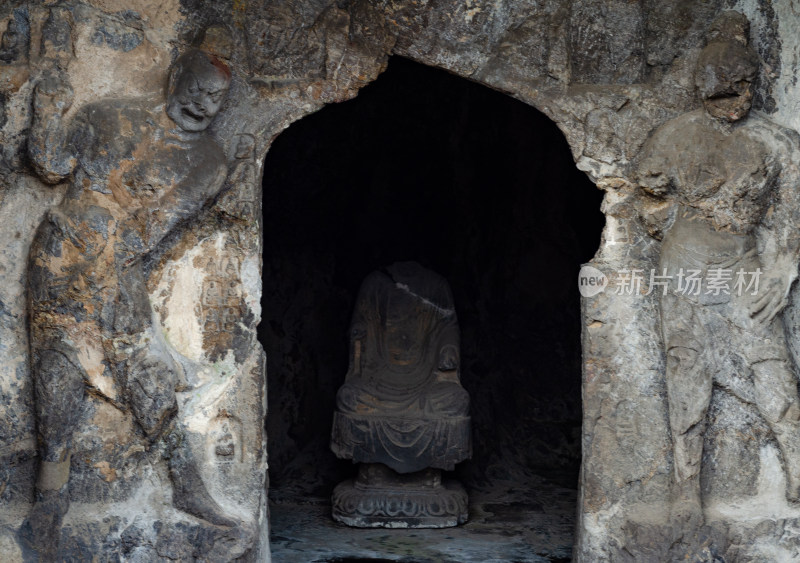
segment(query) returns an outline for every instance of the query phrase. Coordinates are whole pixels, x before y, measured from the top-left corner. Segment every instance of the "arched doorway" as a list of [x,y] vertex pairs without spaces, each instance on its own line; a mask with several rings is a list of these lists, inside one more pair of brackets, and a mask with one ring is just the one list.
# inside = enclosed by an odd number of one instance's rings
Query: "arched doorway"
[[[575,282],[580,264],[589,260],[598,247],[604,218],[599,210],[602,193],[574,166],[566,141],[551,120],[529,106],[469,81],[396,57],[386,72],[350,102],[331,106],[294,124],[274,142],[264,166],[264,261],[261,338],[267,352],[268,366],[272,549],[276,560],[289,561],[299,554],[321,562],[346,557],[414,556],[420,559],[451,556],[456,561],[486,560],[486,554],[504,553],[512,561],[570,558],[580,454],[581,399],[579,299]],[[457,530],[408,532],[381,546],[373,540],[387,531],[341,529],[329,519],[329,496],[334,485],[354,472],[351,464],[337,460],[327,447],[335,396],[347,368],[347,329],[358,284],[369,272],[399,260],[416,260],[448,278],[453,290],[462,333],[462,383],[472,397],[474,457],[456,470],[471,494],[471,523]]]

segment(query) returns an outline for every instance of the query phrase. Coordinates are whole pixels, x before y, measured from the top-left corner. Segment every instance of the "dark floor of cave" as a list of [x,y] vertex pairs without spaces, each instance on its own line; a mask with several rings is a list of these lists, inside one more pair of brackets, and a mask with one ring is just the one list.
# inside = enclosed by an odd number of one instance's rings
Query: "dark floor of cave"
[[[330,106],[291,125],[275,141],[266,159],[263,184],[264,254],[261,338],[268,355],[270,503],[273,559],[282,563],[318,561],[521,562],[569,560],[572,546],[580,452],[581,399],[578,270],[597,250],[603,225],[600,191],[575,167],[567,143],[554,123],[535,109],[498,92],[447,73],[394,56],[385,72],[351,101]],[[455,472],[470,493],[470,522],[460,528],[443,530],[356,530],[330,520],[330,495],[335,484],[355,474],[355,465],[335,458],[328,447],[336,391],[343,382],[348,362],[348,326],[358,286],[369,272],[403,260],[415,260],[446,277],[452,286],[461,330],[462,384],[472,398],[473,459],[460,465]]]

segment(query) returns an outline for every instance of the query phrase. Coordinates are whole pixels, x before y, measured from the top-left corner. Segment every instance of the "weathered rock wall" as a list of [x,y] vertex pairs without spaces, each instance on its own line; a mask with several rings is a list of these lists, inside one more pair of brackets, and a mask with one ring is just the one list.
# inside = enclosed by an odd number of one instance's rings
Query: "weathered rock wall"
[[[798,129],[800,100],[797,72],[800,24],[791,2],[670,2],[524,1],[327,2],[173,1],[168,2],[96,0],[49,3],[9,2],[0,8],[2,21],[15,17],[17,47],[9,36],[0,65],[1,110],[0,263],[0,434],[0,545],[13,561],[34,547],[26,544],[25,520],[31,506],[37,455],[26,320],[26,258],[33,235],[46,210],[58,202],[68,185],[46,186],[33,172],[26,156],[34,87],[56,63],[74,87],[69,119],[88,103],[111,98],[163,97],[169,63],[211,25],[223,24],[234,41],[230,46],[231,89],[211,131],[226,153],[229,189],[147,256],[149,294],[161,333],[171,350],[197,379],[180,398],[178,418],[187,428],[192,449],[204,461],[201,477],[216,501],[260,529],[241,553],[248,559],[268,558],[265,491],[263,358],[254,333],[259,320],[261,167],[270,143],[289,123],[329,103],[347,99],[379,74],[390,52],[443,68],[509,94],[540,109],[558,124],[571,146],[576,163],[605,191],[606,235],[593,263],[605,272],[656,266],[660,249],[658,233],[641,218],[656,216],[659,208],[640,196],[630,168],[650,133],[667,120],[700,106],[694,92],[693,70],[711,20],[723,9],[737,8],[751,19],[750,35],[762,62],[754,106],[777,124]],[[658,307],[655,296],[606,294],[584,300],[584,450],[577,560],[594,561],[658,558],[674,539],[664,516],[672,463]],[[90,392],[71,466],[76,480],[62,538],[64,553],[79,557],[92,552],[107,560],[165,557],[186,560],[224,545],[196,519],[170,506],[171,485],[159,449],[148,445],[125,403]],[[711,413],[739,412],[721,426],[733,447],[749,460],[746,483],[733,496],[746,508],[716,508],[708,536],[729,561],[797,557],[796,528],[800,511],[793,505],[764,504],[781,496],[768,486],[782,470],[774,440],[755,423],[745,438],[733,431],[754,409],[715,393]],[[53,6],[54,17],[67,21],[72,47],[54,59],[43,46],[42,28]],[[706,481],[712,499],[713,488],[734,478],[734,466]],[[101,369],[103,358],[93,357],[86,364]],[[701,540],[698,553],[712,552]],[[796,306],[785,317],[797,319]]]

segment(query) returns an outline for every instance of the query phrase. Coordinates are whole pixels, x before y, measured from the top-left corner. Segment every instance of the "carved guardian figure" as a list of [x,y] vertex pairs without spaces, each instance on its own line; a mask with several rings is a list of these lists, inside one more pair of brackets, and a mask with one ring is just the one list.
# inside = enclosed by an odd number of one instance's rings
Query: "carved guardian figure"
[[[658,273],[670,276],[670,288],[661,298],[661,324],[666,357],[666,383],[674,469],[672,491],[673,520],[677,526],[700,525],[704,520],[700,476],[703,460],[703,444],[713,387],[717,385],[737,395],[744,402],[755,405],[770,428],[781,451],[789,501],[800,501],[800,401],[780,315],[797,272],[800,255],[800,168],[800,144],[796,133],[778,126],[750,109],[758,57],[748,44],[749,22],[740,12],[724,12],[714,23],[697,65],[696,84],[704,107],[676,118],[657,128],[645,147],[636,169],[640,187],[652,196],[670,201],[674,210],[664,232]],[[744,366],[747,385],[735,386],[725,366]],[[730,291],[716,291],[711,280],[724,274],[730,277]],[[700,287],[688,289],[686,277],[691,272],[704,281]]]
[[[227,170],[224,152],[206,131],[225,98],[232,77],[225,63],[212,54],[194,48],[179,57],[171,69],[166,99],[104,100],[81,107],[67,124],[63,117],[71,105],[71,88],[53,63],[53,70],[38,83],[34,95],[34,118],[30,133],[29,156],[38,174],[49,183],[69,182],[63,202],[47,214],[32,244],[29,262],[29,294],[30,338],[40,459],[34,509],[30,518],[34,547],[46,561],[58,558],[61,522],[69,506],[70,463],[73,450],[73,435],[84,414],[86,390],[133,414],[145,441],[154,446],[161,443],[167,454],[175,507],[202,520],[239,545],[252,530],[240,520],[225,513],[207,492],[197,464],[176,423],[176,391],[187,387],[181,368],[153,323],[143,266],[146,257],[181,225],[195,217],[223,185]],[[69,52],[69,34],[44,33],[56,55]]]
[[351,323],[350,340],[350,364],[345,383],[338,392],[330,447],[337,456],[360,463],[358,479],[340,484],[335,490],[333,500],[333,517],[347,524],[362,527],[451,527],[467,520],[467,495],[458,484],[441,482],[441,470],[452,470],[455,464],[472,456],[468,393],[460,385],[459,371],[460,357],[458,322],[449,285],[442,277],[416,263],[398,263],[369,275],[362,284]]

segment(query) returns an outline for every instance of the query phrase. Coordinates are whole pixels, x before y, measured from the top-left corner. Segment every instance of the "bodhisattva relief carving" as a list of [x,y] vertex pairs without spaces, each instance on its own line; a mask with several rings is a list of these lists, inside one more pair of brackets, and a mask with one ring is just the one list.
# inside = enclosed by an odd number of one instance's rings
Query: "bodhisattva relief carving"
[[350,329],[350,364],[345,383],[338,391],[330,446],[337,456],[360,464],[358,478],[338,485],[333,496],[333,518],[350,525],[361,527],[445,527],[465,522],[467,517],[467,495],[458,483],[442,483],[441,470],[452,470],[455,464],[471,457],[471,434],[468,395],[459,382],[460,355],[459,330],[450,287],[444,278],[414,262],[398,263],[369,275],[361,285]]
[[[30,519],[35,545],[45,557],[57,554],[61,523],[69,506],[70,464],[74,436],[88,392],[132,413],[149,444],[163,443],[167,454],[175,507],[216,527],[230,529],[232,534],[252,533],[241,520],[226,513],[210,496],[202,479],[198,461],[191,451],[176,420],[176,393],[189,385],[176,356],[155,326],[142,268],[145,258],[182,224],[194,218],[223,185],[227,171],[225,154],[207,131],[227,94],[232,75],[221,58],[197,48],[180,55],[170,70],[166,99],[102,100],[79,108],[68,122],[64,116],[70,108],[72,89],[62,70],[70,49],[69,34],[48,33],[51,69],[35,88],[33,121],[30,132],[29,157],[39,175],[48,183],[69,182],[64,201],[45,216],[31,247],[29,269],[30,341],[38,436],[39,463],[35,505]],[[224,457],[233,438],[220,445]]]
[[[695,82],[704,107],[676,118],[659,127],[645,146],[637,171],[639,184],[649,195],[672,203],[671,224],[664,231],[658,274],[668,276],[669,285],[660,300],[670,427],[673,449],[672,520],[702,524],[704,517],[700,480],[707,415],[714,385],[736,393],[726,382],[723,364],[714,359],[721,353],[737,355],[749,373],[750,395],[739,399],[754,405],[771,429],[782,455],[787,500],[800,501],[800,401],[781,316],[792,282],[796,276],[800,246],[800,148],[797,135],[750,111],[758,58],[748,43],[749,21],[737,12],[724,12],[712,25],[707,43],[698,60]],[[703,282],[693,288],[688,276]],[[720,291],[722,279],[731,290]]]

